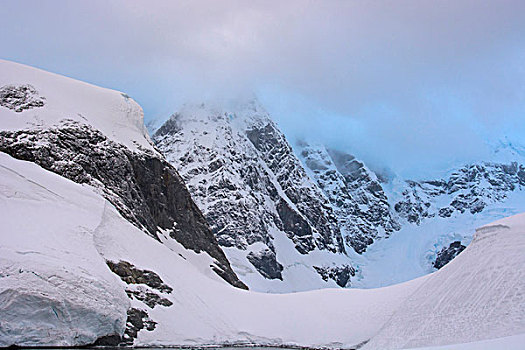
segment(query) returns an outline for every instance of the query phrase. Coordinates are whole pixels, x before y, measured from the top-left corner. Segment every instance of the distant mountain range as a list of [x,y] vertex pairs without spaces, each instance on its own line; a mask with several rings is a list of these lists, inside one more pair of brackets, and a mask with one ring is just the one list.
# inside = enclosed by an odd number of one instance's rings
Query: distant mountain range
[[[186,105],[155,132],[152,138],[159,150],[180,173],[240,279],[253,289],[274,292],[294,291],[336,286],[345,287],[353,286],[370,287],[391,284],[431,272],[445,264],[462,250],[453,247],[468,245],[476,226],[525,209],[525,170],[519,148],[501,142],[495,150],[501,162],[476,162],[450,170],[447,177],[417,181],[400,178],[394,174],[376,174],[362,161],[339,149],[332,149],[318,142],[300,140],[292,146],[260,103],[255,99],[228,105],[215,104]],[[399,252],[395,245],[409,245],[418,240],[418,247],[410,250],[410,258],[396,256]],[[406,264],[396,269],[413,272],[393,277],[387,263]],[[441,228],[443,219],[455,222],[447,228]],[[382,275],[376,271],[368,275],[368,269],[384,269]],[[373,265],[379,259],[383,264]]]

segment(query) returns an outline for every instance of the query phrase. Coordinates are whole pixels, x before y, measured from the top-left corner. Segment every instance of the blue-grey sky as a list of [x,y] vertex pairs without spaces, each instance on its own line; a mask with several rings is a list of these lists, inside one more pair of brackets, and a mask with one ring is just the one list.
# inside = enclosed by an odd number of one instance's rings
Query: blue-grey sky
[[365,160],[406,173],[417,173],[419,169],[442,169],[452,160],[460,161],[488,157],[487,140],[494,141],[506,135],[517,142],[525,138],[525,0],[464,0],[314,1],[300,0],[278,1],[185,1],[129,0],[49,1],[2,0],[0,8],[0,57],[35,66],[103,86],[125,91],[144,107],[146,120],[168,116],[187,100],[196,101],[219,97],[228,98],[255,92],[290,137],[314,136],[331,145],[350,150]]

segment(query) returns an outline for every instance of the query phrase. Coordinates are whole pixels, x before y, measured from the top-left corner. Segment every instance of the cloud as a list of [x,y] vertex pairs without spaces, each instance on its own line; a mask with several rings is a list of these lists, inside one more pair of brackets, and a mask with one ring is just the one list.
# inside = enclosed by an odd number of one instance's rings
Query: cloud
[[97,0],[86,2],[56,1],[20,1],[3,3],[0,15],[3,24],[1,56],[106,86],[126,91],[144,106],[147,117],[167,116],[184,101],[233,96],[255,90],[290,136],[316,136],[331,144],[352,150],[364,158],[393,167],[413,169],[426,162],[440,168],[450,158],[463,160],[486,156],[485,140],[507,134],[519,139],[525,135],[525,2],[518,0],[476,1],[472,0],[324,1],[154,1],[115,0],[110,2]]

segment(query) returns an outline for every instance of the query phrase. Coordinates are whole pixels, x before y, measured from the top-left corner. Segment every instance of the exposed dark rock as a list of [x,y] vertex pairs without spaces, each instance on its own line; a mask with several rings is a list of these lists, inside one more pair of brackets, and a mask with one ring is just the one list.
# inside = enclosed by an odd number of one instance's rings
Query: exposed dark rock
[[177,132],[181,129],[180,128],[177,123],[177,117],[173,116],[167,120],[156,132],[156,135],[161,135],[172,134]]
[[459,254],[467,247],[462,245],[460,241],[455,241],[450,243],[449,247],[445,247],[441,249],[441,250],[437,255],[436,259],[433,264],[434,268],[440,269],[447,264]]
[[[349,246],[350,246],[359,254],[364,253],[369,246],[374,243],[374,239],[365,232],[366,228],[361,225],[355,230],[352,230],[350,235],[345,236],[345,240]],[[360,231],[364,231],[364,233],[358,232]]]
[[322,145],[299,142],[298,146],[304,163],[313,174],[314,179],[332,205],[346,244],[358,253],[363,253],[369,245],[373,243],[374,239],[389,235],[401,227],[392,214],[388,200],[377,177],[361,162],[351,155],[334,150],[327,149]]
[[156,327],[156,322],[151,319],[146,311],[134,308],[130,308],[127,313],[126,329],[121,341],[120,345],[132,345],[134,341],[137,337],[139,331],[145,329],[148,331],[153,331]]
[[174,290],[170,286],[166,285],[162,280],[155,272],[147,270],[141,270],[137,268],[130,263],[125,261],[120,261],[117,263],[107,260],[106,262],[111,271],[118,275],[122,280],[128,284],[144,284],[152,288],[164,293],[170,293]]
[[313,233],[311,228],[307,221],[303,217],[290,207],[290,205],[283,200],[280,200],[277,205],[277,211],[282,225],[280,227],[295,244],[296,249],[302,254],[306,254],[315,248],[315,243],[312,238]]
[[206,251],[217,263],[213,268],[220,276],[233,285],[242,288],[247,288],[235,275],[202,214],[193,201],[184,183],[174,168],[161,157],[150,151],[133,152],[124,146],[110,140],[105,135],[89,126],[65,119],[60,126],[43,130],[39,129],[0,132],[0,151],[7,153],[16,158],[34,162],[46,169],[79,183],[87,183],[101,190],[105,198],[113,204],[124,218],[156,239],[160,228],[169,232],[169,236],[179,242],[186,248],[197,252]]
[[[247,137],[257,150],[268,166],[276,174],[278,183],[301,215],[295,218],[301,217],[320,235],[312,237],[308,240],[304,234],[299,241],[307,243],[300,247],[296,242],[296,248],[302,252],[312,251],[316,247],[308,243],[313,240],[318,248],[335,252],[345,252],[343,240],[336,216],[330,204],[315,186],[304,186],[305,180],[308,176],[284,136],[271,120],[263,122],[254,124],[246,133]],[[307,233],[302,229],[303,234]]]
[[447,207],[439,209],[438,215],[441,217],[446,218],[451,216],[454,212],[454,208],[450,207]]
[[151,319],[146,311],[134,308],[130,308],[127,312],[126,328],[122,337],[119,335],[109,335],[98,338],[94,343],[93,346],[114,347],[132,346],[140,331],[144,329],[148,331],[153,331],[156,327],[156,322]]
[[6,85],[0,88],[0,106],[10,109],[14,110],[16,112],[21,112],[24,110],[34,108],[43,107],[45,103],[45,97],[39,96],[38,91],[31,85],[27,84],[25,85]]
[[328,281],[328,279],[335,280],[336,284],[343,288],[347,286],[352,276],[355,276],[355,270],[352,266],[348,265],[339,266],[321,267],[313,266],[314,268],[320,275],[323,280]]
[[403,192],[404,200],[397,202],[394,206],[395,211],[400,214],[400,216],[405,217],[409,223],[420,224],[422,219],[427,218],[434,217],[436,213],[432,213],[431,204],[428,197],[441,195],[446,193],[444,189],[446,184],[439,181],[425,181],[420,183],[415,181],[406,180],[407,188]]
[[111,347],[118,346],[122,341],[122,339],[120,335],[116,334],[112,335],[109,335],[100,337],[92,344],[95,346]]
[[136,298],[137,300],[141,301],[151,308],[153,309],[156,305],[159,305],[167,307],[171,306],[173,303],[169,300],[160,296],[157,294],[149,291],[139,290],[128,290],[127,288],[126,293],[130,299]]
[[265,249],[258,252],[250,252],[247,256],[248,261],[266,278],[271,279],[278,279],[283,280],[281,273],[283,270],[283,266],[277,261],[275,253],[269,249]]
[[[404,199],[395,204],[395,210],[401,216],[406,218],[410,223],[420,224],[423,219],[437,215],[444,218],[467,212],[474,214],[480,213],[491,203],[504,200],[508,193],[524,186],[523,176],[525,172],[524,166],[514,162],[508,164],[492,163],[483,163],[467,165],[452,173],[447,180],[425,181],[419,182],[407,181],[407,188],[403,193]],[[440,208],[436,208],[431,204],[444,195],[447,199],[449,204]]]

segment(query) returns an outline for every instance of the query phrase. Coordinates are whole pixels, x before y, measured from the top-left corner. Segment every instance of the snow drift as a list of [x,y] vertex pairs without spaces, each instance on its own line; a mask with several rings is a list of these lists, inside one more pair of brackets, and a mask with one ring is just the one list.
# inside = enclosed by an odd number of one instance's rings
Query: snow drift
[[412,295],[408,297],[395,314],[368,345],[372,349],[379,348],[384,349],[461,343],[525,333],[525,214],[520,214],[493,223],[477,229],[472,242],[465,251],[440,270],[430,276]]

